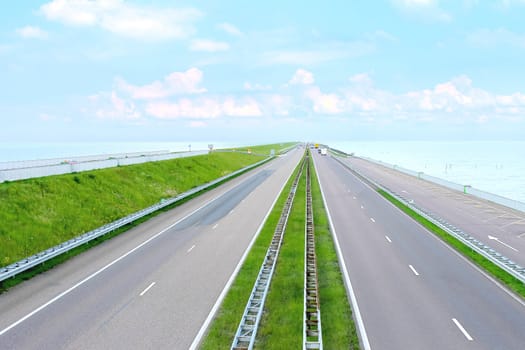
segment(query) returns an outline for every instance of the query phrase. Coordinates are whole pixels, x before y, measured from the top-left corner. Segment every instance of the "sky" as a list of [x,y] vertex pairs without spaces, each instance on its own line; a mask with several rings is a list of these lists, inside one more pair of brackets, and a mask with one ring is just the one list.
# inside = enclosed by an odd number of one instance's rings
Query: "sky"
[[415,140],[525,140],[525,0],[406,0],[362,1],[355,0],[297,1],[276,0],[256,1],[211,0],[174,1],[105,0],[2,1],[0,14],[0,142],[214,141],[256,143],[288,141]]

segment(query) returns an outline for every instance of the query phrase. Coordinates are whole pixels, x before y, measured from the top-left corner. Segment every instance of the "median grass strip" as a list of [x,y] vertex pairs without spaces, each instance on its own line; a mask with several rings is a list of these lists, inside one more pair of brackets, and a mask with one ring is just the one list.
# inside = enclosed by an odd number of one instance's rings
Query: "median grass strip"
[[255,349],[301,349],[303,337],[304,277],[305,218],[305,199],[306,171],[304,171],[298,185],[281,247],[279,256],[265,305],[263,316],[256,339]]
[[318,277],[322,327],[324,348],[336,350],[341,349],[349,349],[356,350],[360,349],[360,345],[357,330],[354,323],[351,310],[339,265],[338,259],[331,233],[329,229],[329,224],[316,174],[313,170],[311,174],[313,210],[316,240],[316,249],[318,268]]
[[460,253],[510,289],[515,293],[525,299],[525,284],[514,277],[471,248],[466,245],[430,221],[418,214],[407,206],[399,201],[383,190],[377,190],[380,194],[391,202],[401,210],[437,236]]
[[260,232],[234,281],[222,303],[212,323],[209,328],[200,348],[204,350],[226,349],[230,348],[243,313],[262,263],[271,241],[285,203],[296,175],[299,170],[300,165],[298,165],[291,176],[275,204],[266,222]]

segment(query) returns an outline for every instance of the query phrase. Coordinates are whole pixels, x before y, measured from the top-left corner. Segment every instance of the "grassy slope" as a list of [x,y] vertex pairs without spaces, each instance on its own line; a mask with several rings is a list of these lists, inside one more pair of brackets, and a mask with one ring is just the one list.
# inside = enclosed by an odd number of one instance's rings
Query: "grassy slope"
[[286,143],[270,144],[266,145],[248,146],[235,148],[236,151],[246,151],[250,150],[253,153],[267,155],[265,154],[270,154],[271,149],[275,150],[276,154],[277,154],[282,150],[287,148],[293,145],[297,144],[297,142],[288,142]]
[[98,170],[65,175],[31,179],[0,184],[0,266],[6,265],[124,216],[199,185],[265,158],[246,154],[214,153],[209,155]]

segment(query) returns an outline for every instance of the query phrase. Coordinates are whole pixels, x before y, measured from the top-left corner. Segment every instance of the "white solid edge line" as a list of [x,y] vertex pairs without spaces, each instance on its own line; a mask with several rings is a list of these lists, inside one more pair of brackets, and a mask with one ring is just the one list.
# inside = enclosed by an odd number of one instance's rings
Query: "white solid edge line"
[[[441,244],[467,264],[487,279],[493,283],[498,287],[505,293],[515,301],[523,307],[525,307],[525,301],[524,301],[510,290],[471,261],[442,240],[435,234],[431,232],[427,229],[423,228],[426,233],[431,237]],[[358,177],[354,175],[355,178],[365,186],[372,190],[376,195],[383,199],[386,203],[394,208],[398,211],[405,214],[402,210],[386,199],[369,185]],[[344,165],[340,164],[341,166],[345,167]]]
[[226,192],[222,193],[217,196],[170,225],[148,239],[134,248],[119,257],[98,270],[55,297],[21,318],[4,329],[0,331],[0,336],[1,336],[18,325],[36,314],[74,290],[98,275],[110,267],[128,256],[153,240],[157,238],[184,220],[193,215],[204,207],[217,200],[228,192],[227,190]]
[[157,282],[152,282],[147,288],[140,293],[140,296],[142,296],[148,292],[156,283]]
[[[347,289],[350,295],[350,299],[352,306],[354,316],[357,323],[359,332],[361,337],[360,338],[364,350],[371,350],[370,344],[368,338],[362,317],[359,308],[356,296],[352,286],[344,258],[341,249],[336,232],[326,200],[320,178],[318,174],[317,177],[321,192],[325,209],[327,213],[329,223],[337,253],[341,267]],[[314,167],[317,175],[318,173],[316,163],[314,160]]]
[[419,276],[419,274],[416,270],[412,265],[409,265],[409,267],[416,276]]
[[289,177],[284,183],[275,199],[262,221],[255,234],[242,256],[239,262],[235,268],[216,301],[189,348],[189,350],[196,350],[204,336],[206,331],[227,294],[237,275],[248,255],[251,249],[273,209],[284,188],[293,174],[293,169]]
[[473,339],[470,335],[460,323],[457,319],[453,318],[452,320],[459,329],[467,339],[467,340],[472,341],[473,341]]

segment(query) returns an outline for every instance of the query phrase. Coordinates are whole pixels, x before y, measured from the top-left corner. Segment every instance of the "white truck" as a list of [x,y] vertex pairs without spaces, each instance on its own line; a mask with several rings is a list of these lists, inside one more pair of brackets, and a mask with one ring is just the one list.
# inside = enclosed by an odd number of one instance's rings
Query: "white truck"
[[327,148],[321,148],[321,154],[322,156],[326,156],[327,154]]

